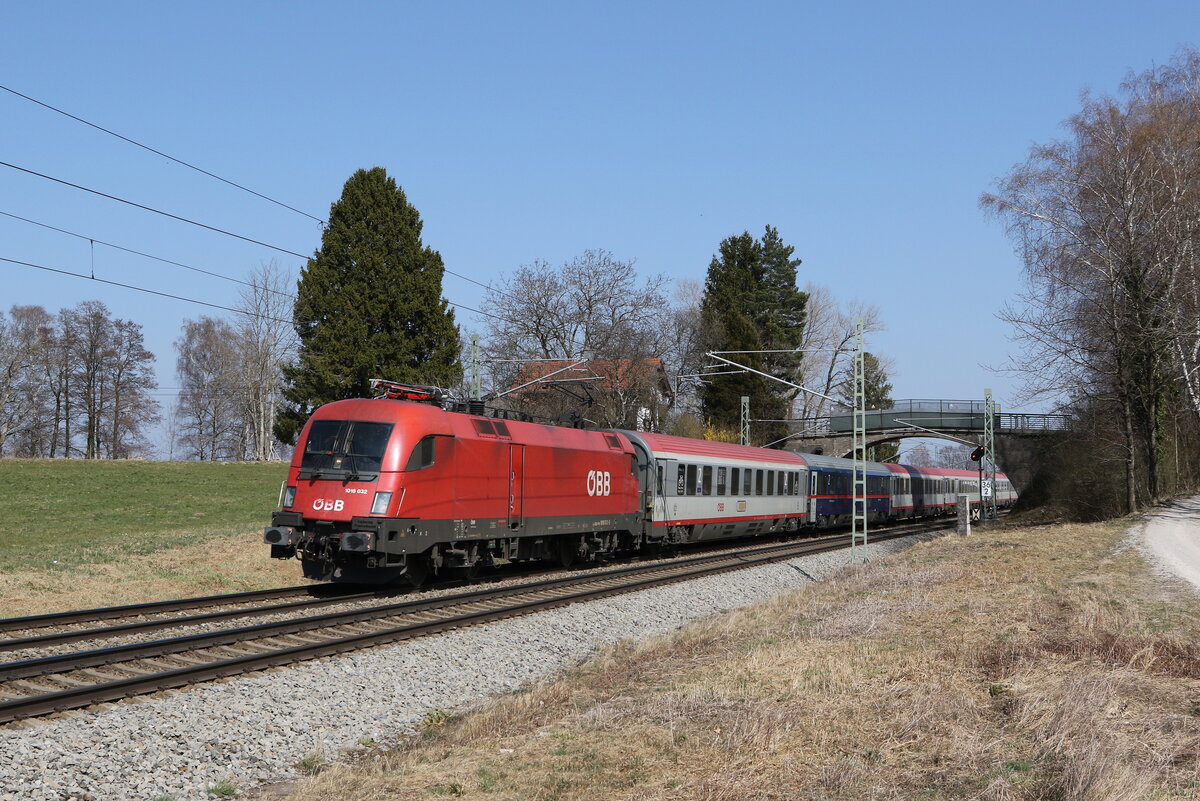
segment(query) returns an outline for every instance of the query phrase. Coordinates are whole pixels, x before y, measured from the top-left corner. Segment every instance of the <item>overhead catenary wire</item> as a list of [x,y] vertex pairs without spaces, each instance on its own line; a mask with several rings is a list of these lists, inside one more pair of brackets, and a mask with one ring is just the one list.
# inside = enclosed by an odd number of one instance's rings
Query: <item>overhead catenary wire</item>
[[[252,287],[265,289],[269,292],[294,299],[297,297],[294,293],[284,292],[267,288],[253,283],[196,267],[81,234],[0,210],[0,215],[82,239],[136,255],[228,281]],[[507,322],[515,321],[461,304],[447,300],[448,304],[467,311]],[[465,277],[452,272],[459,277]]]
[[229,185],[315,221],[323,225],[328,224],[325,220],[240,184],[128,137],[82,118],[4,85],[0,85],[0,89],[114,137]]
[[[58,183],[62,184],[120,202],[190,224],[245,241],[300,258],[305,259],[310,258],[300,253],[247,237],[196,221],[176,215],[135,202],[99,191],[50,176],[0,160],[0,166],[4,166]],[[447,300],[448,304],[476,314],[511,323],[516,324],[516,321],[464,305]],[[145,256],[149,255],[130,250],[130,252]],[[57,271],[69,274],[74,274],[67,271]],[[24,218],[17,218],[29,222],[33,222]],[[61,232],[76,235],[71,232],[63,231]],[[456,273],[450,273],[460,277],[464,277]],[[8,215],[6,216],[16,217],[16,215]],[[4,259],[8,262],[13,260]],[[14,262],[18,264],[23,262]],[[39,265],[30,265],[37,267]],[[107,282],[111,284],[116,282]],[[129,288],[138,288],[130,286]],[[55,229],[60,231],[63,229]],[[90,239],[90,237],[82,237]],[[99,240],[93,240],[98,242]]]
[[[0,256],[0,261],[56,274],[80,278],[144,293],[232,312],[269,321],[291,324],[295,321],[260,314],[253,312],[184,296],[159,291],[136,285],[100,278],[90,275]],[[502,320],[506,319],[446,299],[446,304],[469,311]]]
[[0,261],[56,274],[70,276],[136,291],[143,293],[237,313],[256,318],[291,325],[293,321],[283,319],[187,297],[173,294],[138,286],[96,277],[92,275],[65,270],[0,256]]
[[[297,213],[323,225],[328,225],[327,220],[303,211],[290,205],[172,155],[7,86],[0,84],[0,89],[49,110],[188,168],[286,209]],[[0,161],[1,165],[155,213],[303,259],[308,259],[305,255],[145,205],[5,162]],[[84,237],[103,245],[224,279],[252,285],[232,278],[88,237]],[[514,295],[446,268],[447,273],[491,291],[517,299]],[[503,321],[514,322],[503,317],[452,302],[449,304],[483,316]],[[82,236],[7,213],[8,216],[75,236]],[[293,297],[291,293],[278,293]]]
[[292,293],[275,290],[265,286],[189,265],[105,241],[94,237],[81,234],[0,210],[0,215],[81,239],[135,255],[196,272],[258,289],[263,289],[268,292],[295,299],[296,295]]
[[0,160],[0,165],[57,183],[90,193],[205,229],[303,259],[310,258],[303,254],[229,231],[136,202],[48,175]]

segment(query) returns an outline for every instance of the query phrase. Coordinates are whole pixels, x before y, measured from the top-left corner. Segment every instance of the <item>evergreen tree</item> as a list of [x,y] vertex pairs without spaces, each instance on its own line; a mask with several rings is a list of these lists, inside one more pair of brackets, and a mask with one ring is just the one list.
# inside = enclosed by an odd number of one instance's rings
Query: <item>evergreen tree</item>
[[[797,287],[797,269],[802,260],[793,257],[794,247],[784,244],[776,229],[767,224],[761,243],[762,274],[759,283],[759,311],[756,323],[765,350],[796,350],[803,341],[808,295]],[[764,355],[766,371],[782,379],[796,383],[800,372],[801,353],[769,353]],[[776,383],[773,390],[790,401],[798,392]]]
[[[869,352],[864,352],[864,390],[866,410],[886,410],[893,407],[894,401],[891,396],[893,386],[883,365],[875,355]],[[852,410],[855,402],[854,393],[854,364],[852,359],[843,374],[843,381],[839,386],[838,397],[846,407]]]
[[369,379],[379,377],[400,381],[446,386],[457,383],[462,377],[459,334],[452,310],[441,296],[444,267],[440,254],[421,243],[421,218],[396,182],[381,167],[358,171],[346,182],[341,198],[332,205],[322,243],[301,274],[293,317],[299,341],[298,365],[285,369],[287,408],[281,414],[274,430],[279,440],[291,443],[314,407],[339,399],[369,396]]
[[[721,351],[794,350],[801,342],[807,296],[796,288],[796,268],[801,261],[792,257],[794,248],[783,243],[776,229],[768,225],[761,242],[747,232],[725,239],[710,264],[701,307],[702,324],[709,349]],[[752,373],[716,376],[701,391],[704,414],[709,423],[722,429],[740,426],[740,396],[749,395],[752,418],[778,420],[788,417],[795,390]],[[795,383],[801,354],[743,353],[732,356],[735,361]],[[759,423],[752,428],[752,440],[757,444],[771,443],[788,435],[786,423]]]

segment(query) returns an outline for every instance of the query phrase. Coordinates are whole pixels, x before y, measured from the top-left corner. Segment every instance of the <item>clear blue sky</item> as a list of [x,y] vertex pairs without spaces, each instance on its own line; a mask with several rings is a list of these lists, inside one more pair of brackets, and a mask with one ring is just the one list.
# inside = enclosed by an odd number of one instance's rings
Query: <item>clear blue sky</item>
[[[700,281],[722,238],[772,223],[803,260],[799,278],[881,307],[888,328],[867,346],[895,360],[894,397],[979,397],[988,385],[1009,409],[1018,382],[983,366],[1006,362],[1009,330],[993,314],[1019,288],[1021,266],[999,224],[979,211],[977,197],[1026,155],[1030,144],[1058,137],[1082,90],[1113,93],[1127,73],[1165,62],[1200,29],[1196,2],[1002,3],[361,3],[8,3],[0,7],[0,83],[324,218],[352,171],[380,164],[401,184],[424,220],[424,242],[440,251],[448,268],[485,282],[537,258],[559,263],[589,248],[605,248],[647,272]],[[0,159],[305,254],[319,246],[318,224],[0,91]],[[272,258],[297,275],[303,261],[0,167],[0,210],[236,277]],[[183,321],[213,310],[0,263],[0,308],[37,303],[53,311],[90,298],[143,325],[164,387],[175,387],[173,342]],[[236,285],[96,247],[95,275],[227,305],[236,299]],[[81,272],[92,269],[88,243],[0,217],[0,256]],[[483,289],[448,275],[443,291],[451,301],[476,306]],[[464,329],[479,328],[470,314],[459,312]]]

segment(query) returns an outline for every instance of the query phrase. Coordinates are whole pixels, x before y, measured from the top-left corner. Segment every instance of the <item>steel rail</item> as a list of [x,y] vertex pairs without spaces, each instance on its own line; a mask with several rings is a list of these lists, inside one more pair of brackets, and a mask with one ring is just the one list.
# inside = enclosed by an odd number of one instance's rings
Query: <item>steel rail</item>
[[96,639],[103,639],[140,632],[197,625],[224,619],[252,617],[283,613],[373,598],[387,597],[388,593],[371,591],[314,599],[246,608],[241,608],[177,617],[148,620],[95,628],[79,629],[18,638],[0,639],[0,652],[26,649]]
[[316,584],[252,591],[105,607],[0,619],[0,632],[121,618],[156,613],[178,611],[220,604],[252,603],[271,599],[336,592],[324,588],[338,585]]
[[[658,565],[632,567],[408,603],[389,606],[408,608],[404,611],[391,610],[391,616],[494,601],[505,596],[536,595],[573,586],[586,588],[549,598],[536,597],[497,608],[456,613],[437,620],[412,622],[377,631],[355,634],[328,641],[281,648],[104,682],[0,702],[0,723],[113,701],[132,696],[426,635],[584,601],[842,548],[849,542],[848,536],[812,542],[782,544],[734,554],[711,555]],[[383,606],[348,614],[316,616],[282,624],[270,624],[188,637],[25,661],[0,665],[0,680],[69,672],[74,669],[198,649],[194,643],[203,639],[209,648],[256,637],[287,635],[299,631],[329,626],[329,621],[317,619],[341,617],[333,626],[342,626],[388,615]],[[903,529],[877,535],[876,542],[911,535],[916,531]],[[271,634],[248,634],[249,629],[264,631],[272,626],[277,630]],[[192,645],[183,645],[181,640],[192,640]],[[180,644],[179,650],[163,650]]]

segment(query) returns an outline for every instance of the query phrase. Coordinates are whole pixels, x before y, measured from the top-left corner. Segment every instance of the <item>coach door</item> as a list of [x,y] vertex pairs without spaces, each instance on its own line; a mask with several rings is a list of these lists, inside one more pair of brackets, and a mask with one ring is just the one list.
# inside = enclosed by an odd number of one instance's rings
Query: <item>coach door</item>
[[508,524],[510,529],[515,530],[524,525],[523,505],[524,495],[523,489],[524,479],[524,445],[511,444],[510,449],[509,490],[509,501]]
[[816,525],[818,521],[817,506],[818,474],[817,470],[810,470],[809,475],[808,500],[808,515],[807,519],[810,524]]

